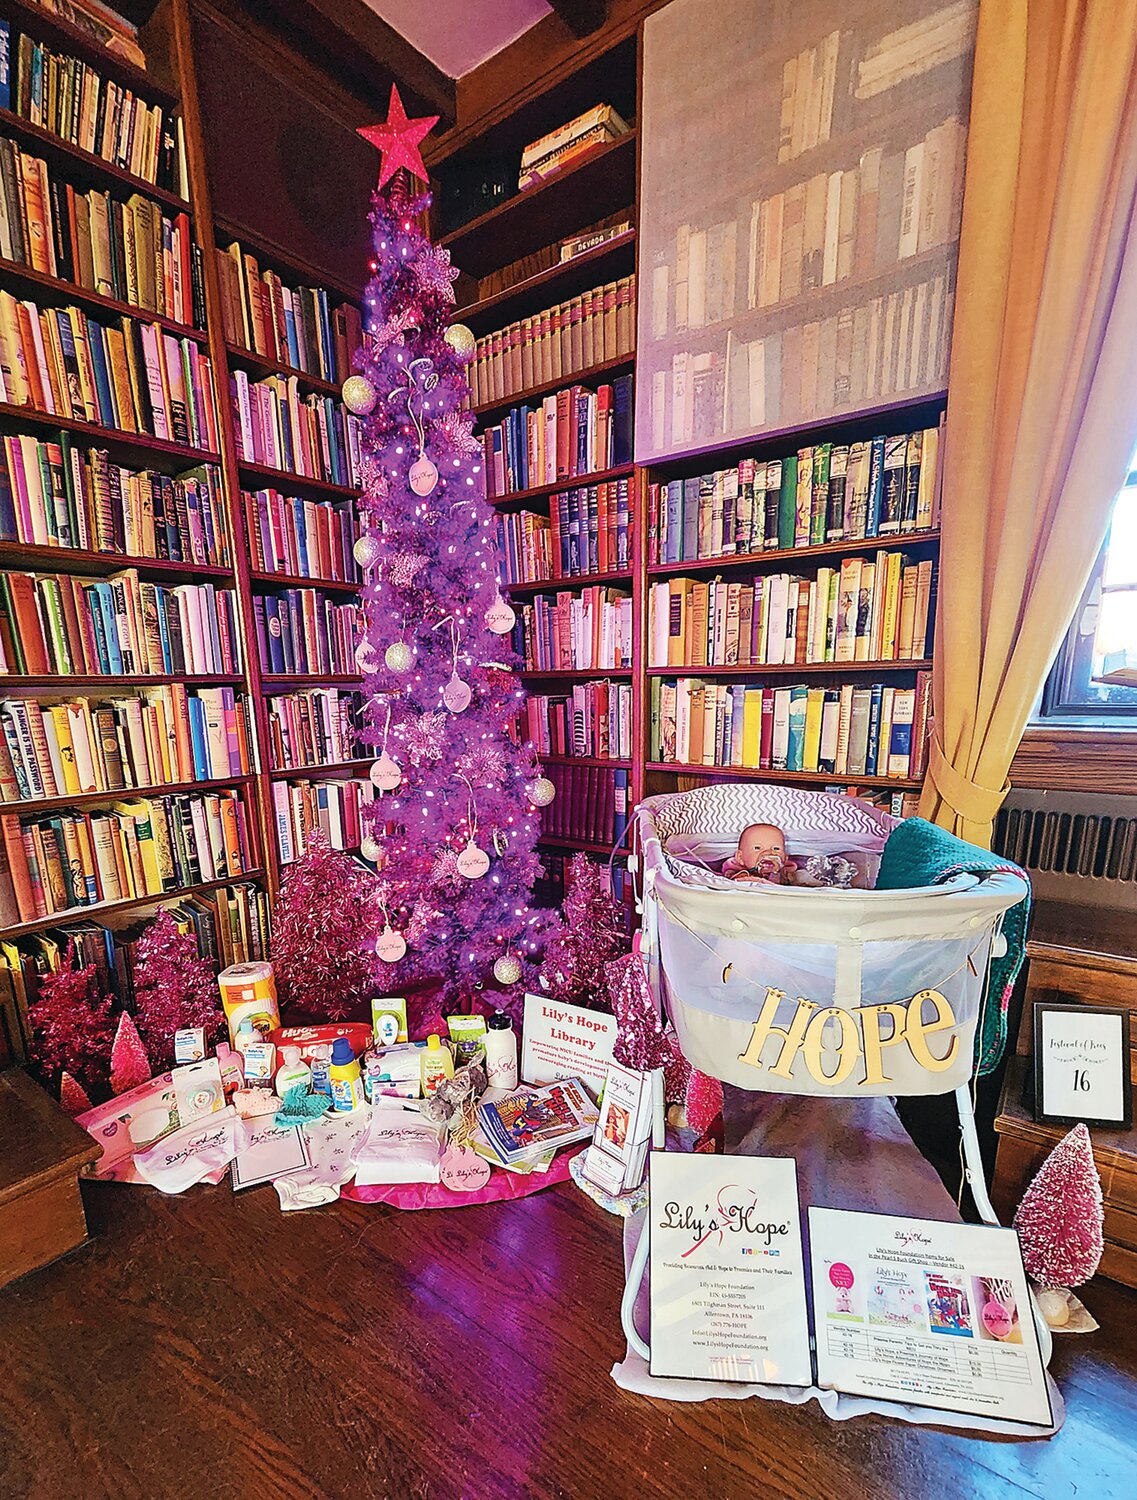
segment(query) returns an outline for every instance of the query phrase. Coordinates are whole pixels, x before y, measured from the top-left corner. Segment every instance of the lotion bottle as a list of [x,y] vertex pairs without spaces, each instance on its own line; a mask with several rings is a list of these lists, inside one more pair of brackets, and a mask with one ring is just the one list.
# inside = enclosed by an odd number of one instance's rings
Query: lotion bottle
[[311,1082],[311,1072],[308,1066],[302,1062],[300,1048],[294,1045],[286,1045],[281,1050],[283,1061],[276,1073],[274,1083],[275,1093],[282,1099],[288,1090],[299,1085],[308,1090]]
[[449,1048],[442,1045],[439,1035],[433,1034],[428,1037],[427,1047],[423,1050],[420,1062],[420,1078],[423,1097],[428,1097],[434,1093],[443,1081],[453,1077],[454,1069],[453,1058]]
[[518,1082],[518,1063],[517,1040],[509,1014],[498,1011],[489,1019],[485,1042],[487,1081],[489,1087],[511,1090],[516,1089]]

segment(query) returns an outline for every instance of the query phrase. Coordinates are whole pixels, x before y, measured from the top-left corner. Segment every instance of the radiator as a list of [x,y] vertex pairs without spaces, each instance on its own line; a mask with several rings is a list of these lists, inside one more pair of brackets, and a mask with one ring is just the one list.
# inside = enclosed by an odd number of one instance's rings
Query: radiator
[[1030,876],[1036,898],[1094,907],[1137,911],[1137,796],[1106,796],[1090,793],[1055,791],[1015,790],[1009,794],[994,823],[993,849],[1023,867]]

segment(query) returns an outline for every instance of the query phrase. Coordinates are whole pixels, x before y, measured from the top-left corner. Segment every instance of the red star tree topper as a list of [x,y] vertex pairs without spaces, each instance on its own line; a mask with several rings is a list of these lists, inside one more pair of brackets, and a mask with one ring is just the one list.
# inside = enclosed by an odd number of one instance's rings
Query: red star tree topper
[[401,167],[422,181],[428,181],[428,173],[423,163],[419,147],[422,141],[439,119],[438,115],[408,120],[396,86],[392,84],[387,121],[382,123],[357,129],[359,133],[381,152],[381,167],[378,186],[381,190]]

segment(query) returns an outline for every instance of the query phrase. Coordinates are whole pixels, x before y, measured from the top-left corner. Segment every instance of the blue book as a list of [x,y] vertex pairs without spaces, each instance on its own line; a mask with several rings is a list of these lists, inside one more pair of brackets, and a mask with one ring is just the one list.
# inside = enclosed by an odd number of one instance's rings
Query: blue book
[[207,780],[211,777],[207,738],[205,705],[199,697],[191,694],[187,698],[190,724],[191,746],[194,765],[195,779]]
[[[733,757],[733,746],[738,745],[741,749],[743,742],[744,722],[745,688],[737,686],[731,689],[731,710],[728,725],[728,744],[729,752],[726,763],[735,764]],[[740,754],[739,765],[743,763]]]
[[312,576],[307,543],[307,534],[306,515],[303,501],[296,497],[290,497],[288,502],[292,512],[293,530],[297,556],[298,571],[301,576]]
[[106,351],[103,343],[104,331],[101,325],[88,318],[87,327],[88,339],[95,382],[100,419],[104,426],[117,427],[121,425],[112,390]]
[[167,590],[159,588],[156,592],[156,603],[161,651],[165,670],[169,671],[173,670],[173,652],[168,619],[166,609]]
[[868,777],[884,773],[877,771],[881,760],[879,740],[880,736],[883,684],[873,684],[871,694],[865,773]]
[[683,481],[682,518],[682,534],[681,549],[677,560],[695,560],[698,556],[698,526],[701,479],[698,475]]
[[270,672],[274,674],[280,674],[286,672],[281,614],[281,600],[274,595],[265,598],[266,633],[269,655]]
[[321,372],[324,378],[333,382],[336,378],[334,354],[335,348],[331,330],[328,293],[321,288],[317,295],[317,300],[321,333]]
[[617,377],[613,384],[612,446],[613,467],[617,467],[631,462],[633,453],[632,432],[632,375]]
[[0,107],[8,111],[11,107],[10,54],[10,25],[8,20],[0,17]]
[[628,479],[617,480],[616,567],[625,569],[629,564],[629,547],[628,542],[630,518],[630,496]]
[[791,688],[790,693],[789,722],[789,735],[787,755],[787,769],[791,771],[802,771],[804,767],[804,753],[805,725],[808,695],[808,689],[803,685]]
[[876,437],[871,441],[869,479],[866,512],[866,537],[876,537],[879,533],[883,488],[883,473],[885,442],[884,437]]
[[96,641],[98,646],[97,620],[101,619],[103,631],[103,642],[100,652],[100,658],[105,651],[105,664],[101,662],[102,670],[112,675],[123,675],[123,659],[120,649],[112,586],[106,582],[97,582],[87,587],[87,597],[93,599],[97,613],[93,610],[93,617],[96,621]]
[[284,312],[285,334],[289,363],[294,368],[301,368],[300,351],[297,335],[295,312],[290,297],[284,301]]
[[666,514],[665,537],[662,561],[669,563],[681,560],[683,535],[682,525],[683,505],[683,489],[681,480],[672,480],[666,484]]

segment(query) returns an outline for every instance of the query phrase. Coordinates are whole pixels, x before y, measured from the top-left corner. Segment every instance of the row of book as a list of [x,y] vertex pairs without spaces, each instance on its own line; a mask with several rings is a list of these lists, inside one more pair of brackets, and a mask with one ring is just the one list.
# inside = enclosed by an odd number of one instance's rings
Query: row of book
[[875,561],[853,556],[832,567],[819,567],[813,579],[782,573],[747,581],[670,578],[651,585],[649,611],[649,667],[669,667],[807,664],[921,659],[927,656],[934,567],[930,559],[910,563],[900,552],[877,552]]
[[230,391],[234,421],[234,434],[239,457],[249,462],[340,486],[359,486],[361,422],[330,397],[314,394],[300,398],[297,377],[272,377],[253,383],[242,369],[230,375]]
[[255,257],[235,242],[216,252],[221,289],[223,326],[227,343],[339,385],[352,373],[353,356],[363,341],[360,310],[349,302],[334,304],[324,288],[288,285],[272,270],[261,270]]
[[364,833],[360,811],[374,800],[374,789],[369,780],[322,780],[273,783],[273,807],[280,864],[287,864],[303,856],[314,833],[321,833],[332,848],[351,851],[357,849]]
[[476,406],[508,400],[510,395],[572,375],[599,363],[632,355],[635,347],[635,275],[631,275],[579,295],[566,302],[517,321],[478,340],[467,372],[471,387],[471,402]]
[[136,193],[125,199],[107,191],[78,189],[51,170],[44,160],[21,150],[10,138],[0,135],[0,256],[8,261],[79,286],[88,291],[197,327],[204,327],[205,316],[200,249],[193,240],[188,214],[169,215],[148,197]]
[[0,825],[20,922],[29,922],[99,903],[161,896],[177,889],[238,875],[255,866],[244,803],[234,789],[212,793],[138,797],[116,803],[112,808],[88,813],[76,809],[34,819],[0,813]]
[[564,169],[582,156],[628,132],[628,124],[611,105],[601,103],[526,146],[522,151],[518,181],[519,191],[538,185]]
[[262,671],[274,674],[289,673],[312,674],[318,673],[351,674],[357,671],[354,654],[360,636],[361,612],[357,604],[337,604],[310,589],[288,589],[277,595],[258,595],[254,600],[254,620]]
[[[148,914],[126,925],[117,920],[113,928],[95,921],[93,914],[33,933],[0,941],[0,1000],[6,990],[14,996],[16,1015],[25,1016],[27,1007],[40,998],[40,985],[47,976],[60,970],[66,960],[68,945],[73,943],[76,968],[95,967],[99,993],[114,996],[125,1006],[133,1004],[135,959],[138,940],[153,918]],[[269,954],[269,907],[267,893],[252,883],[241,883],[163,903],[181,932],[193,938],[200,956],[216,971],[233,964],[265,959]],[[4,915],[5,870],[0,875],[0,929],[19,921],[13,897],[9,891],[10,914]]]
[[[954,117],[940,123],[907,149],[889,150],[877,146],[863,153],[856,167],[817,174],[767,198],[753,200],[750,210],[746,302],[747,308],[767,308],[852,278],[866,279],[913,256],[947,245],[958,237],[967,126]],[[699,290],[714,285],[706,244],[712,232],[705,232],[701,250],[696,250],[697,233],[689,236],[686,320],[682,321],[681,277],[677,266],[675,328],[697,327],[727,315]]]
[[0,478],[0,540],[104,552],[212,566],[229,565],[228,523],[220,469],[204,464],[175,477],[149,469],[136,470],[112,462],[106,450],[77,447],[69,433],[60,432],[57,439],[41,439],[28,435],[4,436]]
[[0,801],[14,801],[120,791],[243,775],[252,770],[254,737],[248,700],[228,686],[187,689],[184,684],[174,683],[142,693],[101,701],[78,698],[51,703],[28,699],[0,699]]
[[0,670],[31,675],[229,675],[240,671],[240,633],[235,592],[207,584],[170,587],[138,579],[137,570],[127,569],[104,580],[83,580],[69,575],[0,572]]
[[487,498],[493,498],[624,465],[632,462],[632,375],[626,375],[593,390],[577,385],[547,395],[538,407],[513,407],[502,422],[486,429],[482,436],[486,469]]
[[552,765],[546,768],[545,773],[558,790],[552,803],[541,812],[542,837],[575,840],[608,846],[615,845],[627,829],[630,774],[626,768],[614,768]]
[[103,324],[74,307],[40,309],[31,301],[20,302],[0,289],[0,400],[52,415],[94,423],[128,433],[141,433],[216,453],[219,442],[211,362],[194,341],[163,332],[162,327],[123,317],[117,326]]
[[939,428],[931,429],[845,444],[820,443],[783,458],[768,460],[742,459],[737,466],[701,475],[648,485],[648,557],[651,565],[904,534],[933,528],[939,522]]
[[284,495],[272,488],[242,493],[251,565],[255,571],[353,583],[360,577],[352,550],[359,533],[357,504],[355,500],[315,501]]
[[952,277],[945,271],[817,319],[804,319],[756,338],[743,338],[734,327],[712,338],[717,347],[696,352],[682,346],[660,367],[660,352],[652,345],[642,355],[640,381],[647,391],[645,453],[662,456],[690,446],[767,428],[790,427],[908,396],[938,392],[946,383],[954,300]]
[[312,768],[340,763],[360,757],[356,725],[360,722],[361,700],[359,693],[332,687],[269,696],[267,700],[267,731],[269,764],[273,770]]
[[498,549],[503,582],[511,584],[561,579],[630,567],[632,528],[634,523],[633,486],[627,478],[558,493],[550,497],[548,517],[528,511],[496,516]]
[[632,596],[618,589],[592,585],[575,593],[559,592],[555,595],[538,595],[520,608],[513,634],[514,644],[528,671],[587,670],[604,671],[631,667],[632,657]]
[[924,771],[931,699],[931,673],[919,672],[912,688],[880,683],[834,687],[735,685],[714,684],[697,678],[653,679],[651,686],[650,757],[653,761],[679,765],[731,767],[849,777],[919,778]]
[[523,724],[526,737],[541,755],[576,756],[603,759],[631,759],[633,746],[632,690],[629,684],[598,681],[575,684],[569,694],[529,695],[525,704]]
[[12,66],[0,88],[0,106],[67,142],[166,191],[185,196],[185,160],[181,118],[150,104],[129,89],[100,75],[90,64],[52,49],[26,34],[13,37],[7,20],[0,22],[0,43]]

